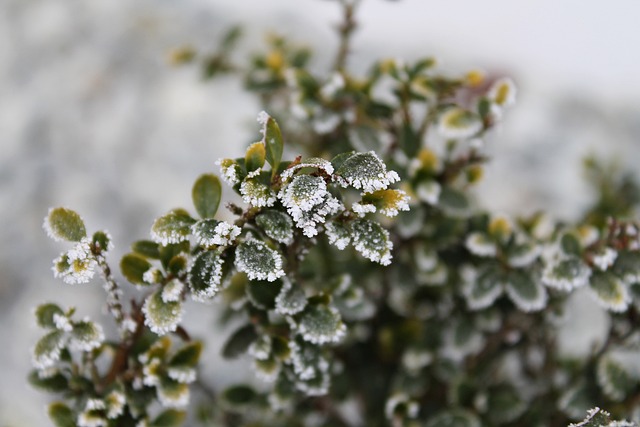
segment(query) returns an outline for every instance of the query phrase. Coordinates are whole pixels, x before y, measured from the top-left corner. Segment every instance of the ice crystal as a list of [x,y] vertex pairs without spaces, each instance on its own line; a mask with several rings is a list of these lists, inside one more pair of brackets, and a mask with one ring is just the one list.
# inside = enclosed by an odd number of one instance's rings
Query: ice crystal
[[161,270],[157,268],[150,268],[144,272],[142,278],[145,283],[150,284],[154,284],[159,283],[164,279],[163,274]]
[[333,343],[339,342],[346,335],[346,327],[342,321],[339,313],[334,307],[319,305],[314,305],[306,308],[301,317],[298,326],[298,330],[304,340],[319,345],[332,342]]
[[388,217],[394,217],[398,215],[400,211],[409,211],[409,198],[405,191],[400,190],[388,189],[386,190],[380,190],[365,196],[363,200],[373,203],[380,213]]
[[362,204],[357,202],[352,204],[352,210],[358,217],[362,218],[368,213],[375,213],[377,209],[376,208],[373,204]]
[[180,383],[188,384],[194,382],[196,379],[196,370],[190,367],[170,367],[167,371],[167,375],[172,379]]
[[304,291],[299,286],[295,286],[292,282],[285,278],[283,278],[283,283],[284,283],[280,292],[276,298],[276,311],[281,314],[290,316],[301,312],[307,306],[307,300]]
[[323,171],[328,175],[332,175],[334,171],[333,165],[328,161],[324,159],[320,158],[308,158],[308,159],[292,165],[287,168],[281,175],[282,181],[288,181],[295,173],[297,171],[304,168],[312,168],[319,169]]
[[158,335],[163,335],[169,332],[175,331],[182,318],[183,312],[182,304],[179,302],[166,302],[162,300],[162,291],[158,291],[146,298],[142,310],[145,316],[145,323],[150,329],[150,330]]
[[248,178],[242,182],[240,189],[240,193],[242,196],[244,202],[255,207],[270,207],[275,203],[276,199],[274,194],[268,186],[254,178]]
[[216,163],[220,168],[224,181],[228,183],[232,187],[239,183],[241,179],[240,178],[241,173],[240,171],[240,167],[234,160],[230,159],[219,159]]
[[175,302],[181,299],[182,292],[184,288],[184,284],[180,279],[174,278],[164,285],[161,292],[161,297],[164,302]]
[[66,332],[71,332],[73,328],[72,323],[71,323],[69,318],[65,315],[61,315],[57,313],[53,313],[53,320],[55,324],[56,329]]
[[451,107],[441,114],[438,123],[438,131],[444,138],[451,139],[463,139],[471,137],[478,133],[483,128],[482,120],[476,114],[458,107]]
[[95,275],[96,260],[91,251],[90,242],[90,238],[83,238],[80,242],[75,245],[72,249],[63,254],[58,258],[54,260],[54,265],[52,269],[56,278],[61,278],[65,283],[72,284],[88,283]]
[[606,271],[610,267],[613,265],[617,257],[618,253],[616,250],[607,247],[602,251],[594,255],[592,260],[593,260],[594,265],[602,271]]
[[143,367],[143,374],[142,383],[147,386],[156,386],[160,384],[160,378],[162,367],[162,361],[158,358],[153,358],[150,360],[146,361]]
[[299,379],[304,381],[314,379],[323,373],[327,373],[329,369],[329,363],[320,353],[320,349],[317,347],[306,343],[298,338],[297,339],[290,341],[291,355],[291,363],[293,364],[294,372],[298,377]]
[[394,171],[387,171],[384,163],[373,150],[366,153],[355,153],[348,157],[337,170],[335,175],[338,183],[345,188],[350,186],[356,189],[361,189],[363,193],[371,193],[378,190],[384,190],[391,184],[400,180],[398,174]]
[[263,211],[255,217],[256,224],[262,228],[269,237],[280,243],[288,245],[293,241],[293,223],[289,215],[279,211],[267,209]]
[[344,250],[349,244],[351,240],[350,230],[341,224],[336,222],[330,222],[325,225],[325,230],[330,244],[334,245],[340,250]]
[[237,247],[236,252],[235,265],[238,271],[247,273],[250,280],[265,280],[272,282],[278,278],[285,275],[282,265],[283,265],[282,257],[277,251],[270,248],[262,241],[251,239],[243,242]]
[[195,222],[195,220],[189,216],[187,212],[181,209],[175,209],[167,214],[155,220],[150,233],[152,239],[156,242],[164,246],[179,243],[188,240],[191,233],[191,227]]
[[393,245],[389,237],[388,231],[383,228],[378,224],[374,222],[366,220],[354,220],[351,225],[351,235],[355,249],[364,257],[374,262],[377,262],[383,265],[389,265],[391,262],[391,252]]

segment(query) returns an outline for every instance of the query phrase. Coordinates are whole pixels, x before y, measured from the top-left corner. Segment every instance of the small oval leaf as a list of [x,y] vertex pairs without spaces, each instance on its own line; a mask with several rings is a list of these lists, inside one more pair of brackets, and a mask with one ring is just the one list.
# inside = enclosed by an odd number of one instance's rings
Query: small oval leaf
[[221,198],[222,191],[220,182],[217,176],[212,174],[202,174],[196,181],[192,189],[192,197],[195,208],[199,215],[203,218],[213,218],[217,212]]
[[71,241],[78,242],[83,238],[87,236],[87,234],[84,222],[78,213],[70,209],[59,207],[50,209],[44,223],[45,230],[50,237],[57,241]]

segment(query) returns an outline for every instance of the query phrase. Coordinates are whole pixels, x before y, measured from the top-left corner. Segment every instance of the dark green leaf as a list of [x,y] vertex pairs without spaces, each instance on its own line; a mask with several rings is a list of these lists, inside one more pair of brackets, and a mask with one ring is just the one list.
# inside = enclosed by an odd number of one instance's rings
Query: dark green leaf
[[283,286],[282,282],[278,280],[274,282],[261,281],[257,281],[249,281],[246,288],[247,296],[253,305],[261,309],[273,309],[275,306],[275,301]]
[[63,310],[57,305],[52,303],[46,303],[38,306],[35,312],[37,323],[40,327],[47,328],[55,328],[56,324],[54,320],[54,315],[58,315],[63,316],[64,314]]
[[45,223],[45,228],[50,237],[58,241],[63,240],[77,242],[88,235],[83,221],[79,214],[72,210],[66,208],[58,207],[50,210]]
[[76,423],[75,416],[74,412],[67,406],[61,402],[55,402],[50,404],[48,408],[48,412],[49,416],[55,425],[57,427],[76,427]]
[[283,140],[280,129],[277,123],[273,118],[269,117],[266,123],[265,130],[264,139],[266,150],[266,159],[272,167],[273,171],[277,170],[283,154]]
[[177,427],[181,425],[184,421],[186,417],[186,412],[173,409],[169,409],[164,411],[153,420],[150,425],[152,427]]
[[145,258],[135,253],[130,253],[123,256],[120,263],[120,269],[125,278],[134,284],[141,285],[148,285],[143,279],[144,273],[148,271],[153,266]]
[[256,399],[257,395],[255,391],[250,386],[246,385],[235,385],[227,388],[223,393],[223,397],[227,403],[234,407],[247,405],[251,403]]
[[192,199],[197,212],[203,218],[213,218],[217,212],[221,198],[222,191],[220,182],[217,176],[212,174],[202,174],[196,181],[192,189]]
[[40,389],[53,393],[60,393],[68,390],[68,386],[69,386],[67,377],[61,373],[55,373],[54,375],[41,378],[36,370],[32,370],[29,375],[28,380],[31,385]]
[[187,367],[191,368],[195,367],[198,363],[202,350],[202,343],[198,341],[193,341],[188,343],[175,353],[171,358],[168,365],[170,367]]
[[150,240],[139,240],[132,243],[131,248],[134,252],[147,258],[156,259],[160,259],[160,245],[157,243]]
[[261,142],[256,142],[249,146],[246,152],[245,157],[245,165],[248,172],[252,172],[258,169],[262,168],[265,162],[266,152],[265,145]]
[[255,327],[253,325],[249,324],[238,329],[232,334],[226,342],[222,350],[223,357],[227,359],[233,359],[245,354],[249,346],[257,339],[257,335],[255,331]]

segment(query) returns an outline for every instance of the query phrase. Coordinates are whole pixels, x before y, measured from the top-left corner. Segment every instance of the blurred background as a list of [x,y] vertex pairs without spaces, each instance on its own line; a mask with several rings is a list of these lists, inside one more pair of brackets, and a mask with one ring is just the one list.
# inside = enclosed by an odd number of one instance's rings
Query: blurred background
[[[89,230],[108,229],[117,245],[110,258],[115,265],[132,240],[146,237],[153,218],[176,206],[191,207],[190,190],[194,179],[203,172],[216,171],[215,159],[240,155],[242,146],[257,137],[257,102],[242,91],[242,84],[230,76],[204,82],[199,67],[171,67],[166,60],[169,50],[186,45],[210,53],[223,33],[233,24],[244,24],[246,35],[236,55],[240,58],[262,47],[265,31],[277,32],[317,49],[316,69],[326,70],[338,42],[333,30],[341,15],[335,0],[140,0],[133,2],[106,0],[4,0],[0,1],[0,287],[0,427],[46,426],[44,395],[28,387],[25,378],[30,367],[30,352],[39,335],[31,309],[44,300],[79,306],[79,315],[90,315],[108,325],[110,320],[101,314],[104,293],[98,284],[67,286],[51,277],[51,260],[67,247],[50,241],[40,227],[49,206],[68,206],[83,214]],[[480,203],[494,210],[523,215],[542,208],[563,219],[573,219],[594,196],[581,170],[582,157],[594,153],[635,172],[640,156],[640,5],[636,0],[617,0],[614,4],[591,0],[482,1],[363,0],[350,66],[362,71],[377,57],[413,58],[436,55],[445,71],[461,74],[473,68],[513,76],[519,89],[517,106],[508,113],[503,126],[494,133],[488,146],[494,160],[479,191]],[[197,323],[195,335],[207,334],[206,373],[220,383],[229,380],[222,372],[245,371],[241,365],[223,365],[218,356],[218,341],[224,338],[216,331],[212,307],[189,309],[186,322]]]

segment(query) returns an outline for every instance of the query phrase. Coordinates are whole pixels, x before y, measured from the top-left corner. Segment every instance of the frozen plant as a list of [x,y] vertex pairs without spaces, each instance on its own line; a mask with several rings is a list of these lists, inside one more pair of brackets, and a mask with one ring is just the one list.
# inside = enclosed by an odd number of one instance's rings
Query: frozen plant
[[[215,53],[177,52],[173,58],[201,63],[208,78],[225,72],[238,75],[263,104],[255,134],[243,157],[217,160],[219,174],[245,204],[225,204],[232,216],[219,214],[223,186],[215,173],[201,174],[192,187],[193,209],[173,209],[150,223],[149,238],[135,241],[119,262],[120,275],[113,274],[107,258],[112,242],[107,232],[89,233],[81,216],[69,208],[52,208],[43,223],[50,237],[71,244],[54,262],[53,275],[72,285],[91,286],[100,275],[106,291],[106,305],[119,331],[115,337],[95,321],[77,318],[74,309],[47,302],[36,309],[36,320],[46,333],[34,346],[31,383],[58,396],[47,411],[56,426],[176,426],[180,425],[241,426],[523,426],[634,426],[640,418],[640,235],[636,218],[640,189],[636,183],[607,173],[592,159],[587,165],[603,194],[577,224],[559,223],[543,212],[513,217],[480,209],[473,199],[473,187],[481,180],[488,158],[483,148],[516,99],[516,84],[509,78],[488,79],[480,72],[445,76],[431,57],[409,63],[384,59],[373,64],[367,73],[353,74],[347,62],[358,0],[341,0],[345,19],[339,27],[340,42],[331,71],[322,74],[308,64],[312,52],[280,37],[271,37],[267,51],[239,64],[229,56],[238,43],[239,30],[231,30]],[[193,338],[184,319],[188,300],[219,303],[222,321],[234,326],[210,333],[229,335],[220,350],[225,359],[244,358],[258,381],[215,388],[200,372],[202,345],[210,336]],[[601,305],[609,321],[607,339],[580,356],[563,354],[558,330],[574,292],[586,292]],[[132,285],[133,299],[125,304],[120,276]],[[285,160],[284,138],[290,150],[301,155]]]

